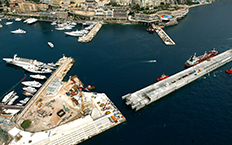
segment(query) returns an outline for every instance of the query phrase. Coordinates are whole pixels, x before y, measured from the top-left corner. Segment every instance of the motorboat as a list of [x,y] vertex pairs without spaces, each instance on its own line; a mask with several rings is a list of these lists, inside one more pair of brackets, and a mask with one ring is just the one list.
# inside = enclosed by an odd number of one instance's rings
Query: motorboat
[[2,28],[3,27],[0,23],[0,28]]
[[42,84],[36,81],[25,81],[20,83],[24,84],[23,85],[37,88],[41,87]]
[[76,26],[77,24],[78,23],[72,22],[71,25]]
[[28,96],[33,96],[33,94],[29,92],[25,92],[27,91],[23,92],[23,95]]
[[14,90],[10,92],[6,95],[4,97],[2,100],[3,103],[7,102],[12,95],[13,95],[14,91]]
[[15,100],[19,98],[18,94],[17,96],[16,94],[8,103],[7,105],[12,105]]
[[18,101],[23,104],[26,104],[29,100],[31,98],[27,97],[23,100]]
[[13,24],[13,22],[6,22],[5,25],[9,25]]
[[84,32],[82,31],[75,30],[77,31],[65,32],[64,32],[66,35],[79,37],[83,36]]
[[29,24],[32,24],[38,21],[38,19],[32,18],[28,18],[30,19],[26,21],[28,25]]
[[55,67],[57,65],[52,62],[50,63],[46,63],[50,66]]
[[50,47],[53,48],[54,46],[55,45],[51,42],[47,42]]
[[31,78],[38,79],[42,79],[40,80],[46,79],[46,76],[37,74],[38,75],[30,75]]
[[65,27],[64,28],[64,29],[69,30],[73,29],[71,28],[73,27],[69,25]]
[[50,24],[53,25],[57,25],[57,22],[56,24],[57,21],[54,21]]
[[16,18],[15,21],[21,21],[23,19],[19,18]]
[[50,73],[53,71],[51,69],[45,66],[42,67],[33,65],[28,65],[30,66],[23,66],[22,68],[29,72],[34,73]]
[[11,33],[16,34],[22,34],[26,33],[26,31],[19,28],[19,29],[12,31],[11,32]]
[[164,75],[160,75],[162,76],[156,80],[159,81],[160,81],[169,77],[170,76],[163,74]]
[[22,106],[24,104],[17,103],[16,106]]
[[231,68],[227,70],[226,69],[226,73],[232,73],[232,68]]
[[35,93],[37,90],[35,88],[31,87],[23,87],[23,90],[28,92],[31,93]]

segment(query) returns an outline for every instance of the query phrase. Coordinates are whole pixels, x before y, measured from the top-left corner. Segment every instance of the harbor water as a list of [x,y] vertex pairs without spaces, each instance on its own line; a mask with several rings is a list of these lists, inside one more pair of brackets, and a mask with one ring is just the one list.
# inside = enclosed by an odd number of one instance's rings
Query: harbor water
[[[15,53],[20,57],[35,59],[45,62],[56,62],[63,54],[74,58],[75,62],[72,68],[67,75],[64,80],[67,80],[70,75],[77,75],[86,86],[91,85],[96,87],[95,92],[104,92],[114,103],[126,118],[126,122],[92,138],[82,143],[85,145],[102,144],[125,145],[132,144],[185,145],[191,144],[230,145],[232,142],[232,94],[231,90],[232,78],[232,74],[226,74],[225,70],[232,67],[232,63],[227,64],[184,87],[151,104],[137,112],[133,111],[130,107],[125,104],[121,97],[130,92],[134,92],[155,82],[162,74],[171,75],[183,70],[185,61],[193,54],[202,55],[205,51],[209,51],[215,48],[220,53],[232,48],[232,1],[225,0],[216,2],[210,5],[191,8],[188,15],[180,21],[178,25],[164,28],[165,32],[169,35],[176,44],[175,46],[166,46],[156,33],[150,34],[146,32],[147,25],[103,25],[101,29],[90,43],[79,43],[76,37],[65,36],[64,31],[58,31],[47,22],[38,22],[32,25],[28,25],[21,22],[15,22],[11,25],[6,26],[5,22],[11,20],[4,20],[0,22],[3,26],[0,30],[0,65],[1,69],[0,74],[1,78],[0,85],[0,94],[1,96],[25,76],[27,80],[31,80],[30,73],[26,72],[21,68],[6,64],[1,58],[8,57],[12,58]],[[14,89],[20,97],[14,104],[25,98],[22,93],[22,85],[20,84]],[[27,33],[19,35],[9,33],[19,28],[27,31]],[[52,42],[55,46],[52,50],[47,43],[48,41]],[[82,29],[82,25],[77,25],[76,29]],[[157,60],[153,63],[151,60]]]

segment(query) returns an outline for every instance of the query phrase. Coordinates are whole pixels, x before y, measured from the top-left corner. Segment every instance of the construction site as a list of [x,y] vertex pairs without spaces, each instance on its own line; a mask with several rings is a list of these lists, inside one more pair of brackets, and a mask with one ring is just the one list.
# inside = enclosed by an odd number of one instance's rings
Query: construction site
[[[111,101],[104,93],[97,93],[89,91],[95,87],[87,86],[86,88],[77,76],[70,76],[68,81],[61,81],[71,67],[74,61],[72,58],[68,58],[63,56],[62,60],[59,60],[60,66],[50,77],[33,97],[22,112],[16,116],[14,119],[16,126],[8,132],[14,139],[9,143],[11,144],[75,144],[85,140],[125,121],[126,119]],[[30,122],[27,127],[24,126],[25,122]]]

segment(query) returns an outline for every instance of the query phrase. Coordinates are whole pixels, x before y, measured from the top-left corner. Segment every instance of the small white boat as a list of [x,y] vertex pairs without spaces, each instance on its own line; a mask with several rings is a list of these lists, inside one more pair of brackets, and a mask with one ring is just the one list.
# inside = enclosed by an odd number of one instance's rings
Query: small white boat
[[3,27],[0,23],[0,28],[2,28]]
[[30,98],[28,97],[27,97],[23,100],[18,101],[23,104],[26,104]]
[[65,28],[61,27],[58,27],[54,29],[58,30],[65,30]]
[[6,95],[4,97],[2,100],[3,103],[7,102],[12,95],[13,95],[14,91],[15,90],[12,91]]
[[19,29],[12,31],[11,32],[11,33],[16,34],[22,34],[26,33],[26,31],[19,28]]
[[26,66],[22,66],[22,68],[29,72],[34,73],[39,73],[43,74],[47,73],[51,73],[53,71],[51,69],[46,67],[47,66],[41,66],[43,67],[33,65],[30,65]]
[[156,60],[151,60],[148,62],[156,62]]
[[14,22],[6,22],[5,25],[10,25]]
[[21,21],[21,18],[16,18],[15,21]]
[[54,46],[55,45],[51,42],[47,42],[50,47],[53,48]]
[[56,21],[55,21],[50,24],[52,25],[57,25]]
[[47,65],[54,67],[57,65],[52,62],[51,63],[47,63]]
[[23,90],[28,92],[31,93],[35,93],[37,90],[35,88],[31,87],[24,87]]
[[33,96],[33,94],[25,91],[25,92],[22,93],[26,96]]
[[16,106],[22,106],[24,104],[17,103]]
[[40,80],[46,79],[46,76],[37,74],[38,75],[30,75],[31,78],[38,79],[42,79]]
[[25,81],[20,83],[22,83],[22,84],[26,86],[38,88],[41,87],[42,84],[36,81]]

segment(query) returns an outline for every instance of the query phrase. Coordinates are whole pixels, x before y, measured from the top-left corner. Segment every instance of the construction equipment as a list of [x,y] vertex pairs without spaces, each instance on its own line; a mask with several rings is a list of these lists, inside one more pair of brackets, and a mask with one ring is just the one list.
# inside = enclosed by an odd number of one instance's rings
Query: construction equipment
[[82,88],[80,87],[79,86],[80,95],[82,106],[82,111],[84,115],[86,112],[84,104],[82,92]]

